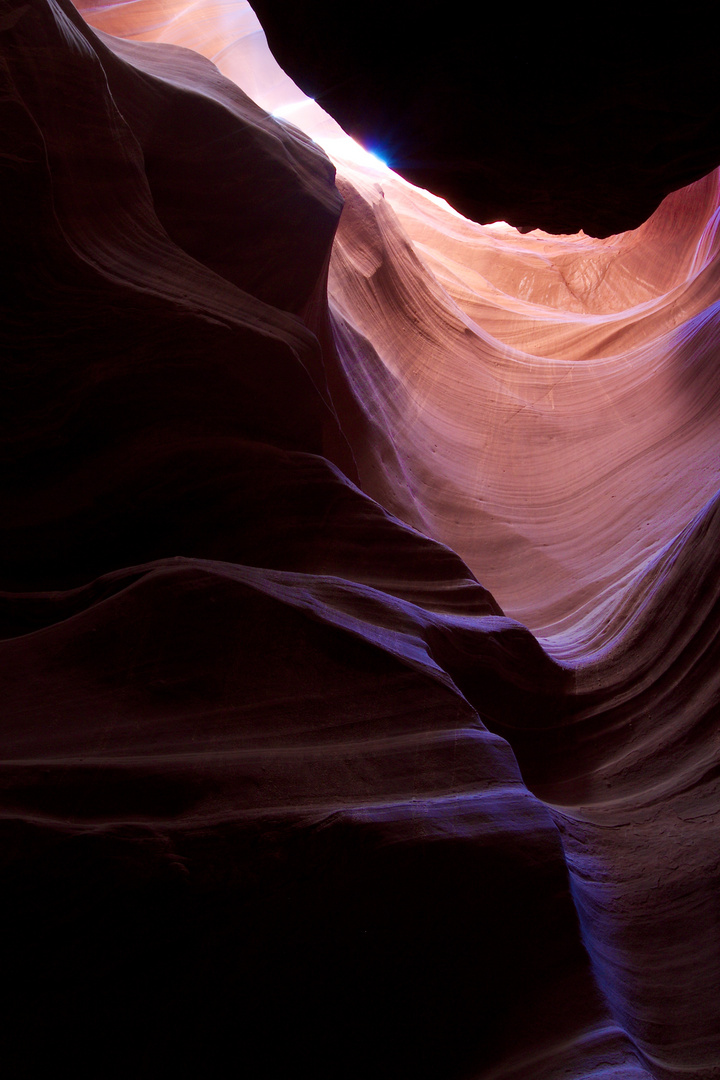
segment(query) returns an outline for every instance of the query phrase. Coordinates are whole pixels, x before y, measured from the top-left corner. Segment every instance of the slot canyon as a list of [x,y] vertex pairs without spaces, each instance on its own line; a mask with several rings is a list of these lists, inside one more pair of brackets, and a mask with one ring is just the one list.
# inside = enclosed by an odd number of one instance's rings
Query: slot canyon
[[3,243],[0,570],[0,908],[3,912],[1,1058],[6,1077],[197,1078],[380,1080],[720,1080],[720,82],[714,34],[685,26],[581,29],[557,14],[443,13],[435,5],[367,3],[348,13],[324,0],[7,0],[0,5],[0,213]]

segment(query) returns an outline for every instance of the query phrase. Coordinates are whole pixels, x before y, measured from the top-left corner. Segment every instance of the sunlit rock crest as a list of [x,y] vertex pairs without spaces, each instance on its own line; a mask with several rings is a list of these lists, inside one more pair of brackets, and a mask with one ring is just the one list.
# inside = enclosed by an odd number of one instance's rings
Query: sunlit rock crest
[[[228,1064],[273,1079],[299,1067],[320,1076],[496,1080],[718,1076],[717,796],[718,618],[718,175],[672,194],[640,229],[601,240],[478,226],[367,158],[277,70],[247,4],[79,5],[39,1],[2,12],[3,245],[11,274],[3,309],[2,802],[6,1058],[17,1076],[66,1059],[75,1075],[223,1075]],[[271,111],[303,124],[319,146]]]

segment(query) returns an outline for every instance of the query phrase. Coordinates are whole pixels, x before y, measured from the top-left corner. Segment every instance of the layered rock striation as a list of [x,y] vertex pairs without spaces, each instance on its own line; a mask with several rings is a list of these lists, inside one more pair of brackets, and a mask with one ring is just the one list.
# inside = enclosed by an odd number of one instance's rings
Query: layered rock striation
[[276,66],[247,4],[95,4],[40,0],[2,12],[3,245],[10,278],[3,296],[3,399],[0,815],[8,1074],[31,1075],[64,1058],[75,1075],[216,1076],[229,1067],[273,1080],[293,1069],[329,1076],[488,1080],[718,1076],[718,757],[718,173],[672,193],[639,229],[598,239],[476,224],[366,157]]

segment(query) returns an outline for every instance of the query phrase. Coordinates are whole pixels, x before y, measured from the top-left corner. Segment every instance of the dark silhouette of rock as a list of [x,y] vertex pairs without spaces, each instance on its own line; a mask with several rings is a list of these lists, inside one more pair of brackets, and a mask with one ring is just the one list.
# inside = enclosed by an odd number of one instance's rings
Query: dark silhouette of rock
[[[0,893],[2,897],[3,1065],[8,1076],[36,1076],[63,1066],[75,1077],[312,1076],[433,1080],[644,1080],[682,1075],[712,1080],[720,1066],[717,982],[718,429],[718,174],[673,192],[638,230],[604,240],[481,227],[339,145],[332,163],[307,134],[273,118],[199,53],[143,38],[176,35],[224,63],[239,48],[243,87],[277,78],[246,6],[128,4],[82,6],[95,31],[66,0],[10,5],[0,18],[3,260],[0,566]],[[678,171],[663,158],[646,196],[652,204]],[[618,185],[613,214],[639,213],[630,182]],[[402,26],[369,21],[389,57]],[[536,191],[529,191],[519,222],[535,221]],[[592,198],[579,186],[564,224]],[[517,90],[520,129],[533,110]],[[325,39],[306,32],[307,56]]]
[[518,9],[511,5],[477,5],[452,12],[431,3],[391,4],[370,0],[351,19],[339,21],[337,7],[329,0],[301,0],[289,6],[280,0],[258,0],[253,4],[280,65],[350,133],[377,153],[410,182],[445,197],[458,211],[480,222],[507,221],[519,228],[606,236],[640,226],[668,193],[698,179],[720,163],[719,85],[714,42],[693,20],[659,19],[625,10],[621,17],[603,13],[587,21],[563,8]]

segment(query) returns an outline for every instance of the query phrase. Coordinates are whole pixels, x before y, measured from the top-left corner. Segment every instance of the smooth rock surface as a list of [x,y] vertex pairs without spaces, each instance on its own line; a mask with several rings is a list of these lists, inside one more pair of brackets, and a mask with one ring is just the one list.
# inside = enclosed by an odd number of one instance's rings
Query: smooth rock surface
[[477,225],[372,161],[277,68],[248,4],[146,0],[115,4],[41,0],[9,7],[0,20],[4,168],[0,177],[4,256],[13,273],[2,300],[3,353],[0,809],[5,1048],[8,1076],[35,1076],[63,1061],[75,1076],[221,1076],[231,1069],[272,1080],[300,1070],[321,1077],[451,1080],[627,1080],[720,1076],[718,889],[718,340],[718,174],[672,193],[639,229],[599,240]]

